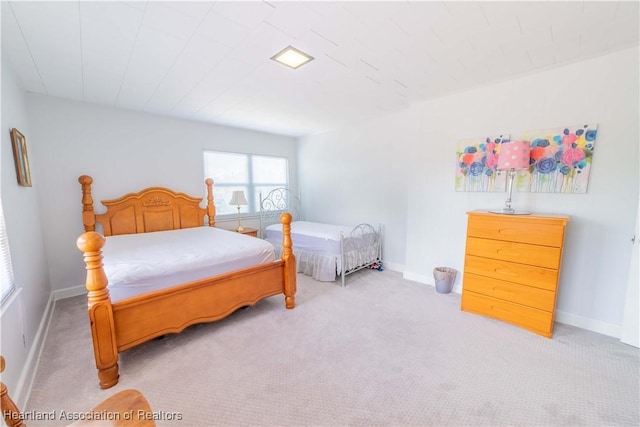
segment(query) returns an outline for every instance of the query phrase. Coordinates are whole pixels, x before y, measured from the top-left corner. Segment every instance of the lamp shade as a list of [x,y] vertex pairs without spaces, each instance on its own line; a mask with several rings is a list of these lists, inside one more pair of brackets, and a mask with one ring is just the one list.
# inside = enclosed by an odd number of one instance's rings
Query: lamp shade
[[231,205],[236,205],[238,206],[243,205],[247,205],[248,203],[246,199],[243,191],[233,191],[232,197],[229,203]]
[[530,143],[527,141],[511,141],[506,143],[501,144],[498,160],[497,169],[501,170],[512,169],[525,169],[529,167],[530,161]]

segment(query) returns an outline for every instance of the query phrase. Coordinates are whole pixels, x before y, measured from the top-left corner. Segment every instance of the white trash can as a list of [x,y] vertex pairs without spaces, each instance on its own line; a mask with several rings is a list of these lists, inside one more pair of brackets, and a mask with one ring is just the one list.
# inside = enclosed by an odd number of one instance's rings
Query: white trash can
[[434,278],[435,282],[435,286],[438,293],[449,293],[452,291],[455,280],[457,273],[455,269],[447,267],[436,267],[433,271]]

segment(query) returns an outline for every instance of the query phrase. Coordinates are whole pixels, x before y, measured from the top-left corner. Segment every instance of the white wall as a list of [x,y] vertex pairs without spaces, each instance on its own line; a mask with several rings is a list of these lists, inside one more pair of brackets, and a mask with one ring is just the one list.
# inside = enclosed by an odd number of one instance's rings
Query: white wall
[[[304,139],[299,147],[301,192],[318,196],[309,207],[317,220],[333,221],[357,218],[404,218],[405,223],[385,235],[387,252],[384,258],[404,266],[405,278],[433,284],[432,271],[435,266],[449,266],[459,270],[456,288],[460,292],[463,266],[467,210],[504,207],[505,193],[467,193],[454,191],[455,152],[457,140],[508,131],[514,137],[527,130],[598,123],[598,133],[588,191],[584,194],[513,193],[514,207],[535,212],[568,214],[571,218],[567,231],[557,306],[557,320],[619,337],[624,306],[631,249],[639,192],[639,174],[638,155],[640,135],[638,127],[639,60],[637,49],[629,49],[591,60],[419,104],[390,118]],[[344,149],[356,140],[357,148]],[[398,249],[405,244],[406,253]],[[375,184],[367,190],[367,182]]]
[[[41,237],[43,224],[36,192],[43,182],[31,155],[36,151],[32,144],[30,123],[27,119],[25,100],[22,92],[17,86],[11,71],[2,63],[2,129],[0,133],[1,189],[2,201],[16,285],[18,293],[3,306],[1,314],[2,347],[0,351],[5,357],[7,365],[3,380],[9,388],[12,396],[18,404],[23,404],[35,367],[35,363],[50,310],[50,290],[44,246]],[[10,134],[10,128],[16,128],[25,136],[32,169],[32,187],[18,186],[15,169]]]
[[309,137],[302,139],[299,146],[299,181],[304,212],[306,220],[351,225],[366,222],[376,226],[382,223],[384,236],[383,247],[383,264],[398,270],[403,270],[405,261],[405,242],[408,231],[406,221],[408,170],[406,166],[413,153],[405,148],[419,144],[420,115],[416,114],[400,113],[381,118],[373,122],[360,124],[342,130]]
[[[102,107],[36,95],[27,95],[27,103],[37,170],[40,183],[38,192],[42,215],[46,222],[43,235],[47,252],[52,290],[59,291],[84,284],[84,265],[81,254],[74,243],[83,230],[81,215],[81,190],[77,180],[80,175],[87,174],[94,178],[93,195],[96,212],[104,212],[98,200],[115,198],[151,186],[163,186],[194,195],[205,195],[202,151],[208,149],[282,156],[289,158],[290,175],[292,188],[296,190],[297,151],[295,139],[246,130],[205,124],[112,108]],[[252,222],[242,220],[245,227]],[[236,223],[230,222],[228,228],[233,228]],[[216,201],[217,205],[228,201]]]

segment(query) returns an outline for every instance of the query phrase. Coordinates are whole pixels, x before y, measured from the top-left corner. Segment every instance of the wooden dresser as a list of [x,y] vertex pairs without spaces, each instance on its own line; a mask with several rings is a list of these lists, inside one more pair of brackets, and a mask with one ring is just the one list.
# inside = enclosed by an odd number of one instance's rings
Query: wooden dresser
[[561,263],[565,228],[569,218],[565,216],[551,215],[506,215],[475,211],[468,213],[468,220],[461,309],[465,311],[488,316],[513,324],[549,338],[552,336],[556,296]]

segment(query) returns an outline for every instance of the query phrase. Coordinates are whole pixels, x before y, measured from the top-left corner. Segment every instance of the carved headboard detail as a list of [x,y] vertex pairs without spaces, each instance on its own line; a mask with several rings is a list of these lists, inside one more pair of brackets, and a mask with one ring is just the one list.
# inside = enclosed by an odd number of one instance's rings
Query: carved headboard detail
[[200,208],[202,198],[193,197],[162,187],[150,187],[136,193],[130,193],[116,199],[100,201],[108,210],[104,213],[95,215],[91,190],[92,178],[87,175],[83,175],[78,178],[82,188],[83,222],[85,231],[95,231],[96,223],[102,224],[104,236],[140,233],[180,229],[206,225],[204,217],[208,216],[208,226],[215,227],[215,206],[213,202],[213,180],[209,178],[205,181],[207,188],[207,208]]

